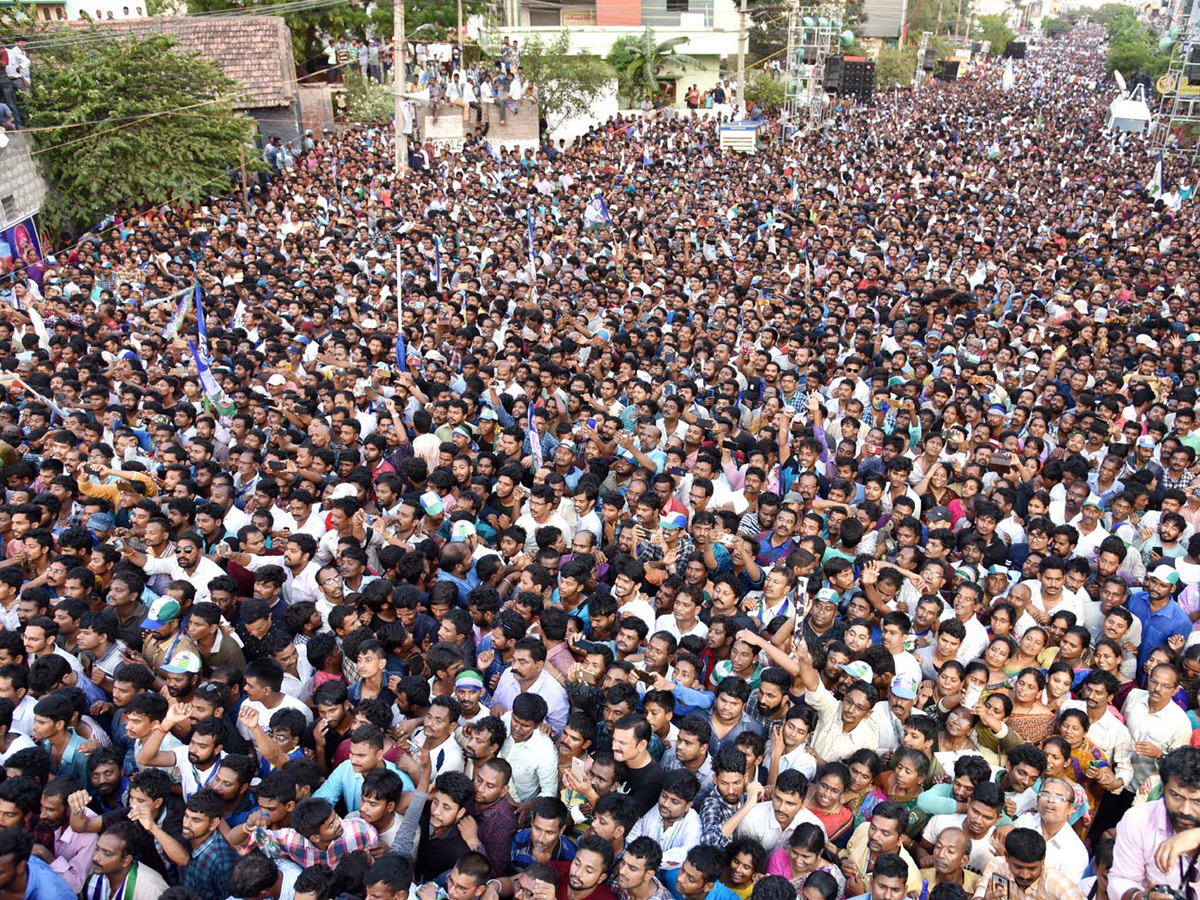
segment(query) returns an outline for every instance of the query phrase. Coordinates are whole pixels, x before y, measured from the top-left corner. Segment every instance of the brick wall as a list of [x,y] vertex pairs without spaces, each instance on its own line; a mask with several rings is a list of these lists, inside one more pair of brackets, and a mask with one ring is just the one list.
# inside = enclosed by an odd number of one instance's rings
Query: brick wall
[[47,187],[37,170],[36,163],[31,154],[33,142],[31,136],[18,131],[6,133],[9,138],[8,146],[0,150],[0,228],[37,213],[40,209],[46,194]]

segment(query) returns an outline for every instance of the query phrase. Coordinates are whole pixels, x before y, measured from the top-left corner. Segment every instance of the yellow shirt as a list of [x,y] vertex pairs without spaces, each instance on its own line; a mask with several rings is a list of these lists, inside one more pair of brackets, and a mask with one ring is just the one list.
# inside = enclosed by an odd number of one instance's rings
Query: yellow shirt
[[[870,853],[868,845],[868,833],[870,826],[870,822],[863,822],[854,831],[847,845],[847,851],[851,859],[863,875],[865,881],[869,882],[867,864]],[[919,895],[923,882],[921,871],[902,845],[898,850],[898,854],[908,867],[908,876],[906,884],[906,891],[913,896]]]

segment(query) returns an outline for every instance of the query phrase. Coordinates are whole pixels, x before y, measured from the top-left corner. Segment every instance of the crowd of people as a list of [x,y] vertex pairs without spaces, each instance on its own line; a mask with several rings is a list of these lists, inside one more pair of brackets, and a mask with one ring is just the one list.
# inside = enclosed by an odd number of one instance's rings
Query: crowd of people
[[0,897],[33,900],[406,900],[901,900],[1176,900],[1194,895],[1200,849],[1200,438],[1200,256],[1186,178],[1170,168],[1154,193],[1143,139],[1104,131],[1103,33],[1083,26],[1018,62],[1012,91],[990,70],[840,111],[831,128],[784,141],[777,131],[752,156],[721,153],[714,121],[606,121],[570,147],[500,152],[470,138],[459,154],[414,144],[411,172],[393,178],[390,130],[354,127],[312,141],[252,193],[120,214],[102,230],[0,282],[0,457],[6,495],[0,511]]

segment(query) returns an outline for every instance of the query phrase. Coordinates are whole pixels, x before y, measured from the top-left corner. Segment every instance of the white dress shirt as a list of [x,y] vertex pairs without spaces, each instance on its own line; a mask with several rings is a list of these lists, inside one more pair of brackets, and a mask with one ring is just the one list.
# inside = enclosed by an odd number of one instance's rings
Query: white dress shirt
[[[512,777],[510,783],[510,797],[517,803],[522,803],[540,796],[558,797],[558,756],[553,740],[537,729],[526,741],[518,743],[509,736],[498,755],[512,766]],[[502,717],[507,727],[511,725],[511,713],[507,713]]]
[[657,803],[635,824],[627,837],[627,843],[641,836],[649,837],[658,843],[663,853],[662,869],[676,869],[680,867],[690,849],[701,842],[702,826],[696,808],[688,809],[683,817],[664,830],[662,818]]
[[[1168,701],[1165,707],[1157,713],[1151,712],[1148,705],[1149,697],[1147,690],[1135,689],[1130,692],[1122,710],[1132,743],[1152,742],[1162,749],[1164,754],[1178,747],[1189,746],[1192,732],[1191,723],[1186,713],[1172,701]],[[1132,752],[1133,781],[1126,786],[1126,790],[1136,791],[1147,778],[1157,773],[1159,760]]]

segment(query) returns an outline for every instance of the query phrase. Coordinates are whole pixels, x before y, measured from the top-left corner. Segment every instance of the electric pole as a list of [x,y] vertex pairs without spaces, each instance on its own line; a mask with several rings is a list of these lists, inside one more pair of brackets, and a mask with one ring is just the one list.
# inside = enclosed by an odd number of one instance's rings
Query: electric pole
[[406,86],[406,61],[405,0],[393,0],[394,40],[394,135],[396,158],[396,173],[401,176],[407,169],[408,147],[408,137],[404,130],[404,90]]
[[746,26],[747,8],[747,0],[741,0],[739,14],[739,37],[737,61],[738,96],[738,106],[744,118],[746,109],[745,58],[745,50],[747,38]]

